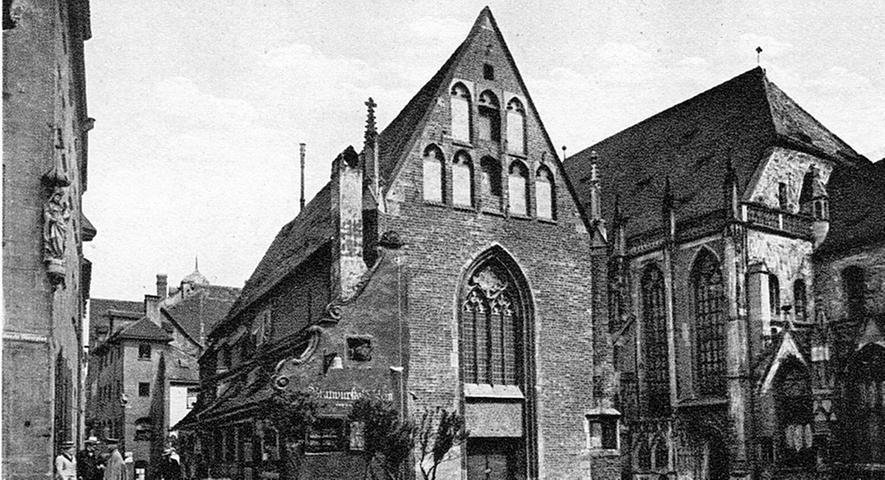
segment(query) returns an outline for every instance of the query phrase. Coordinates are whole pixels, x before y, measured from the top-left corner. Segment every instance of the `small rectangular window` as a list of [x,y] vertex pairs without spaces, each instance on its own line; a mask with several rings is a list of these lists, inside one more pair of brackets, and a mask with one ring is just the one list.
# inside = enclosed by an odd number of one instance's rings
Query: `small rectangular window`
[[488,64],[484,64],[483,67],[483,78],[487,80],[494,80],[494,68],[492,65]]
[[138,393],[140,397],[148,397],[150,394],[150,383],[146,382],[139,382],[138,385]]
[[371,339],[367,338],[349,337],[351,338],[347,338],[348,354],[348,359],[357,362],[367,362],[372,360],[372,353],[373,348]]
[[138,357],[141,360],[151,360],[151,344],[139,344]]
[[786,210],[788,207],[788,191],[786,183],[781,182],[778,186],[778,202],[780,208]]

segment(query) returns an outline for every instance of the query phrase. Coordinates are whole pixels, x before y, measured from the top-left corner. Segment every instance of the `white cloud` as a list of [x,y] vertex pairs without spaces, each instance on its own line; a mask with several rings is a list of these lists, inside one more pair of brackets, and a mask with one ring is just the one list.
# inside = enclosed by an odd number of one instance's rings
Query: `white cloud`
[[160,114],[185,119],[190,123],[204,126],[209,125],[236,126],[253,120],[256,116],[256,111],[254,107],[244,100],[218,97],[204,92],[190,79],[182,77],[171,77],[160,80],[152,87],[150,101],[146,104],[149,109]]

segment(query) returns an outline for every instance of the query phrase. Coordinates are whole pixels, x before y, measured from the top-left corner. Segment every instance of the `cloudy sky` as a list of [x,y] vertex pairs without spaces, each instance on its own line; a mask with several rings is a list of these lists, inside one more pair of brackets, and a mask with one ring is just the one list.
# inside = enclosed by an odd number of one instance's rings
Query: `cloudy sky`
[[[377,100],[379,124],[384,127],[443,63],[467,33],[485,2],[389,1],[229,1],[201,2],[155,0],[91,1],[93,37],[86,45],[88,107],[97,124],[90,134],[89,188],[84,200],[85,211],[100,233],[84,252],[94,263],[92,297],[134,299],[153,292],[156,272],[168,273],[172,285],[193,269],[194,256],[199,256],[200,269],[214,284],[242,286],[281,226],[298,214],[298,142],[307,142],[307,199],[328,181],[331,159],[348,145],[361,146],[367,96]],[[826,126],[871,160],[885,157],[885,5],[875,0],[850,2],[742,1],[625,2],[621,1],[489,1],[491,7],[554,142],[575,152],[643,119],[756,66],[756,46],[763,47],[761,62],[770,78]]]

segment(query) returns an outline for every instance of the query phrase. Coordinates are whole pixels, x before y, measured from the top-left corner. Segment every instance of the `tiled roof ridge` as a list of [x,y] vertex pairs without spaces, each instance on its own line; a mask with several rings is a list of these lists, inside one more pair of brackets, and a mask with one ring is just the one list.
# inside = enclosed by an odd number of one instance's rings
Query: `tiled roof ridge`
[[[161,327],[156,325],[149,317],[145,316],[140,319],[127,326],[114,335],[114,337],[121,338],[134,338],[145,339],[170,340],[171,338]],[[137,330],[145,330],[143,333]]]
[[[582,149],[571,156],[570,159],[580,157],[594,149],[598,145],[604,143],[608,140],[657,121],[662,117],[693,104],[703,97],[711,96],[718,93],[723,89],[737,84],[745,79],[754,75],[758,75],[761,79],[765,79],[765,70],[758,66],[720,83],[689,98],[664,109],[644,119],[610,135],[586,148]],[[771,108],[767,98],[765,98],[766,104],[769,104],[769,115],[771,115]]]

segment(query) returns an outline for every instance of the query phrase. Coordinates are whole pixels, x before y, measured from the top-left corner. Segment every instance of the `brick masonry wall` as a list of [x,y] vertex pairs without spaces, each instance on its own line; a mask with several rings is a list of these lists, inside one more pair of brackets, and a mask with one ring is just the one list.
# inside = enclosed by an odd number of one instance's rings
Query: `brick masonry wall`
[[[82,92],[74,72],[77,62],[82,62],[82,40],[74,28],[68,29],[68,2],[39,0],[18,5],[16,27],[3,31],[4,69],[3,81],[4,111],[3,133],[4,183],[3,188],[4,322],[3,477],[42,478],[51,468],[57,442],[80,439],[78,371],[80,367],[79,326],[83,315],[80,294],[80,198],[82,191],[81,155],[85,137],[80,120]],[[66,162],[66,172],[72,183],[68,190],[71,213],[65,260],[65,285],[55,289],[50,285],[43,262],[42,209],[49,193],[40,178],[55,164],[63,165],[62,154]],[[70,379],[71,388],[66,403],[69,410],[64,415],[56,406],[55,378],[57,373]],[[71,420],[64,439],[56,438],[52,421],[59,414]],[[56,372],[56,359],[60,352],[67,366],[63,372]]]
[[[513,258],[528,282],[533,310],[532,325],[535,354],[535,385],[526,394],[535,396],[539,477],[544,478],[577,478],[589,475],[583,420],[585,411],[593,405],[593,324],[590,314],[590,240],[556,161],[556,155],[544,137],[536,111],[528,104],[526,123],[526,159],[509,155],[492,143],[475,140],[471,146],[457,144],[450,137],[448,81],[431,115],[387,194],[389,213],[380,219],[380,230],[397,230],[404,240],[403,261],[409,277],[408,318],[410,341],[408,370],[411,411],[434,406],[456,407],[460,404],[458,334],[459,292],[470,264],[487,249],[497,245]],[[503,205],[507,205],[506,171],[510,161],[519,160],[529,164],[529,217],[508,216],[452,206],[451,159],[460,148],[469,152],[474,162],[474,197],[478,197],[479,158],[489,155],[502,161]],[[472,81],[474,102],[481,91],[492,88],[503,106],[510,99],[503,94],[509,91],[526,98],[492,31],[481,29],[452,73],[452,78]],[[442,148],[445,160],[444,204],[424,203],[422,193],[422,152],[431,142]],[[534,218],[534,173],[542,163],[554,171],[557,221],[549,222]],[[494,65],[495,81],[483,80],[483,63]],[[492,55],[486,56],[486,45],[491,45]],[[505,118],[502,114],[502,132],[506,132]],[[473,107],[474,133],[477,110]],[[457,477],[457,467],[449,471]]]

